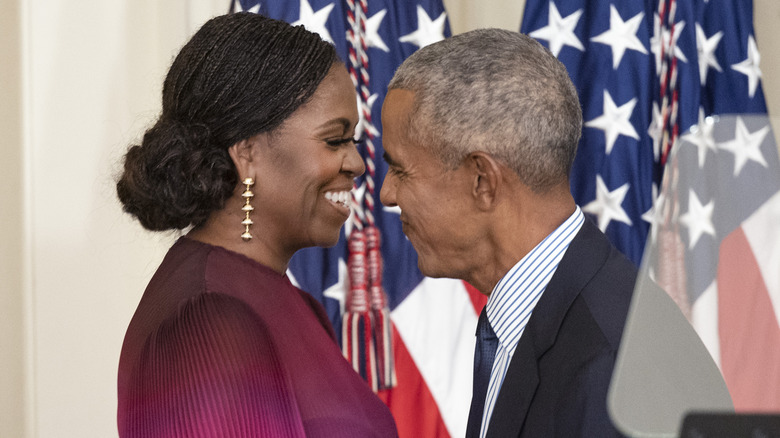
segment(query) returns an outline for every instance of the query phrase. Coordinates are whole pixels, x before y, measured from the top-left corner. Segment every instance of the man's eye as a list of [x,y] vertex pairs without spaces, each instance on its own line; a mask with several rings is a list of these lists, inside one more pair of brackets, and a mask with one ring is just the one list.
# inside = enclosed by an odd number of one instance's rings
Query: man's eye
[[388,173],[392,176],[393,176],[399,179],[403,179],[406,175],[403,171],[397,168],[393,167],[389,167],[388,169]]

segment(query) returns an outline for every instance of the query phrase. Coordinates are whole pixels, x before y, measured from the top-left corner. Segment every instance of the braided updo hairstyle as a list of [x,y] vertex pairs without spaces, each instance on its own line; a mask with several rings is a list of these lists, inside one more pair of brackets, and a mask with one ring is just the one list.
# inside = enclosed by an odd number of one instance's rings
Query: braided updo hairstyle
[[300,26],[294,27],[286,23],[251,13],[236,13],[213,18],[203,25],[177,55],[164,81],[162,112],[155,125],[146,132],[140,145],[132,145],[125,155],[123,172],[117,184],[117,193],[125,212],[135,216],[148,230],[170,230],[203,225],[212,212],[222,208],[238,183],[237,170],[228,153],[230,146],[259,133],[273,130],[310,98],[333,64],[339,61],[333,46]]

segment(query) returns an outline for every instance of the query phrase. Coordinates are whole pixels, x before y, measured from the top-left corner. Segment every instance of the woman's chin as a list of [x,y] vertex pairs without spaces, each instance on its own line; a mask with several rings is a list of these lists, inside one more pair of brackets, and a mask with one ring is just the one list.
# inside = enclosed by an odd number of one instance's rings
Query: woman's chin
[[316,242],[316,246],[324,248],[329,248],[334,246],[338,243],[340,236],[341,226],[335,233],[331,233],[328,235],[324,235],[319,238]]
[[320,243],[316,246],[323,248],[329,248],[333,247],[338,243],[338,239],[336,239],[334,240]]

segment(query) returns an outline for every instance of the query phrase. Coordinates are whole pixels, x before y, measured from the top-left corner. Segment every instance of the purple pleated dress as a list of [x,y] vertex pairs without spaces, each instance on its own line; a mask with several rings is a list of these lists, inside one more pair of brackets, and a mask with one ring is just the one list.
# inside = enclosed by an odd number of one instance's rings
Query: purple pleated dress
[[118,424],[120,437],[378,437],[398,437],[391,413],[346,362],[334,340],[333,331],[321,304],[291,284],[288,278],[242,255],[183,237],[174,244],[151,280],[129,325],[121,353],[118,376]]

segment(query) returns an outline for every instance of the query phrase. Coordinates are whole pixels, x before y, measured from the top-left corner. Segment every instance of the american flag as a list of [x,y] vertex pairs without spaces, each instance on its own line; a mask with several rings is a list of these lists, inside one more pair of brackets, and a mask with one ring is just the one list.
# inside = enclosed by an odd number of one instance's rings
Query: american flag
[[[322,302],[338,334],[342,335],[342,315],[350,310],[350,282],[348,238],[356,230],[374,225],[380,230],[383,265],[382,282],[390,315],[396,385],[390,389],[383,389],[366,374],[366,364],[356,364],[357,370],[379,389],[378,394],[389,406],[396,420],[401,437],[439,437],[462,436],[465,431],[471,393],[474,330],[478,314],[487,299],[461,281],[425,278],[418,270],[416,252],[402,233],[397,211],[385,208],[379,203],[378,196],[387,166],[382,159],[382,141],[380,113],[388,82],[401,62],[418,49],[450,35],[448,18],[441,0],[350,0],[344,1],[322,0],[232,0],[231,11],[249,11],[304,26],[334,44],[353,78],[358,93],[358,106],[361,119],[357,135],[367,140],[360,148],[367,165],[366,174],[357,181],[353,205],[355,212],[346,225],[339,243],[331,249],[311,248],[298,252],[290,262],[290,276],[299,286]],[[350,356],[352,346],[345,346],[345,355]]]
[[565,64],[580,93],[585,124],[572,177],[572,189],[577,201],[619,248],[672,296],[699,334],[721,370],[737,411],[780,411],[780,166],[761,86],[760,58],[752,25],[753,7],[751,0],[656,0],[650,1],[528,0],[521,29],[543,43]]

